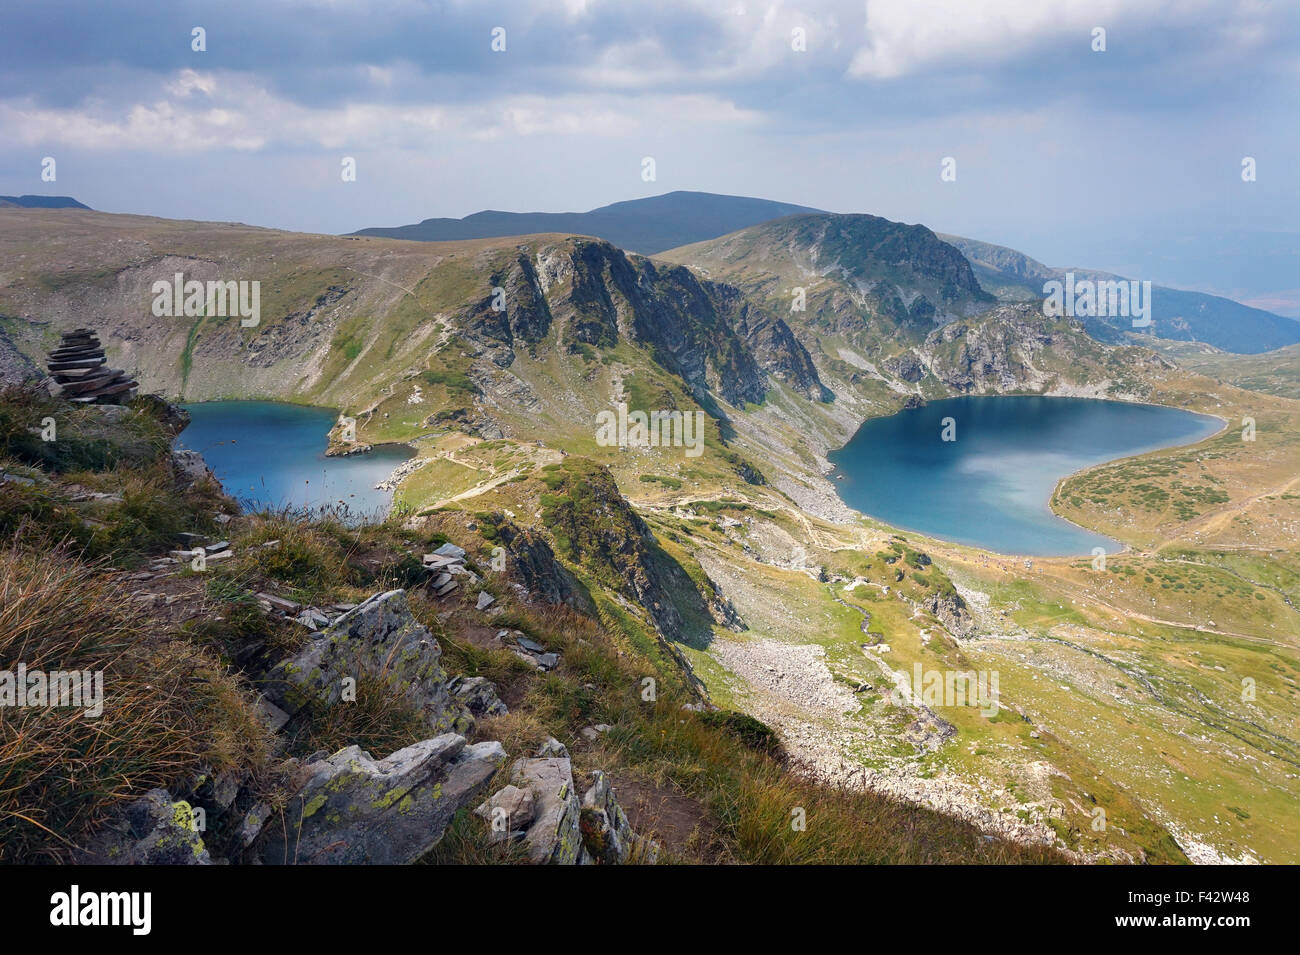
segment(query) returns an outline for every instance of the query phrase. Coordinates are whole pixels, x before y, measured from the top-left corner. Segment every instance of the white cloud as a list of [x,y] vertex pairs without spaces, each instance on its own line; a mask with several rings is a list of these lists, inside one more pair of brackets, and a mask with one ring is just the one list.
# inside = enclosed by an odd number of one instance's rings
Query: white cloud
[[[1209,13],[1225,15],[1234,4],[1226,0],[994,0],[868,0],[866,7],[866,44],[854,57],[848,70],[850,76],[889,79],[908,75],[938,64],[974,65],[1006,61],[1038,43],[1074,35],[1081,49],[1089,49],[1092,28],[1101,26],[1111,32],[1119,25],[1159,20],[1166,24],[1198,19]],[[1235,5],[1244,16],[1255,3],[1243,0]]]
[[550,135],[581,137],[595,135],[629,137],[673,127],[722,129],[755,126],[762,116],[712,94],[671,94],[578,93],[555,96],[525,94],[452,105],[355,102],[325,107],[304,105],[274,95],[240,73],[218,76],[185,70],[161,82],[160,96],[152,101],[111,106],[96,98],[68,108],[40,107],[29,99],[0,102],[0,140],[28,145],[111,151],[136,150],[181,154],[223,150],[256,151],[272,148],[375,149],[429,149],[447,141],[494,141]]

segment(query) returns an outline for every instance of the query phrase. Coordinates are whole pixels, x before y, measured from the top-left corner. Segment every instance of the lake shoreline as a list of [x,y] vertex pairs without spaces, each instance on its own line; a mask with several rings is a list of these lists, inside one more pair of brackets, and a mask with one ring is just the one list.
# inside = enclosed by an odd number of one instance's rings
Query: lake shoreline
[[[1171,437],[1168,445],[1159,442],[1074,468],[1056,478],[1041,501],[1041,514],[1082,534],[1097,538],[1111,555],[1131,552],[1131,545],[1062,515],[1053,506],[1063,485],[1078,475],[1119,462],[1173,449],[1193,447],[1223,434],[1229,426],[1227,419],[1221,415],[1159,402],[1088,395],[1028,394],[987,394],[950,396],[926,401],[920,405],[865,418],[844,445],[826,452],[825,463],[820,475],[837,502],[864,520],[869,520],[886,528],[917,535],[946,544],[972,548],[1005,558],[1021,559],[1066,560],[1092,556],[1095,552],[1030,553],[1013,545],[1002,547],[990,543],[982,533],[955,531],[947,535],[919,527],[895,515],[889,516],[889,507],[882,509],[879,501],[874,508],[852,504],[844,491],[852,492],[853,484],[844,487],[844,478],[851,477],[850,464],[843,456],[855,443],[873,439],[864,436],[864,430],[880,422],[895,419],[948,402],[974,401],[981,398],[1027,399],[1089,403],[1133,409],[1140,408],[1163,412],[1174,412],[1219,423],[1214,431],[1186,440],[1186,436]],[[917,474],[916,484],[929,486],[930,475]],[[1021,510],[1015,517],[1023,520],[1031,511]]]
[[191,416],[190,424],[174,439],[173,447],[195,450],[202,454],[227,493],[247,509],[334,508],[362,519],[385,518],[391,513],[395,492],[394,478],[409,461],[417,459],[416,449],[402,442],[384,442],[350,455],[329,455],[329,438],[338,420],[338,409],[292,402],[241,399],[191,403],[182,406]]

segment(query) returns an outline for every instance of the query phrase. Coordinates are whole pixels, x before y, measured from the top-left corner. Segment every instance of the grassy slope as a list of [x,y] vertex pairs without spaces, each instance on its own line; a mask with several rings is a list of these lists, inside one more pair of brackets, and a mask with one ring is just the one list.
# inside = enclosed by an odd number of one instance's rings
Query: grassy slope
[[1152,345],[1185,368],[1242,389],[1262,392],[1288,398],[1300,399],[1300,345],[1294,345],[1254,355],[1237,355],[1222,351],[1207,344],[1157,341]]

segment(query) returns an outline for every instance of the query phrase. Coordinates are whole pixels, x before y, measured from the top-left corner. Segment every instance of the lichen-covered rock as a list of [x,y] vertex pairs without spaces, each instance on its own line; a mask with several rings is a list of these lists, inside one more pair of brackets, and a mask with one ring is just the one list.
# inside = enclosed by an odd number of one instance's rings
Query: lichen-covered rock
[[333,622],[297,656],[280,662],[268,673],[264,693],[290,716],[309,704],[329,706],[339,702],[347,679],[355,681],[363,674],[383,682],[425,716],[430,733],[469,732],[474,718],[447,690],[447,675],[440,663],[441,649],[431,633],[411,614],[405,591],[396,590],[374,595]]
[[120,818],[110,825],[96,837],[80,861],[88,864],[207,865],[212,863],[202,839],[198,822],[190,804],[182,800],[174,801],[166,790],[156,788],[128,805]]
[[535,755],[539,758],[557,757],[562,758],[569,758],[570,754],[566,746],[553,737],[548,737],[539,748]]
[[594,861],[603,864],[624,864],[634,860],[652,864],[658,859],[658,846],[651,840],[642,838],[634,833],[625,813],[619,805],[608,777],[601,770],[593,773],[593,784],[583,796],[580,815],[580,827],[584,848]]
[[484,677],[456,677],[449,684],[449,688],[454,698],[461,702],[476,716],[504,715],[509,712],[508,707],[499,697],[493,684]]
[[579,826],[580,806],[573,780],[571,763],[568,758],[534,758],[517,760],[512,766],[511,785],[532,790],[536,808],[534,820],[524,837],[530,861],[535,864],[571,865],[576,863],[582,850],[582,840]]
[[306,766],[300,773],[301,785],[280,819],[271,821],[259,856],[267,864],[411,864],[427,853],[440,839],[457,810],[478,800],[507,755],[497,741],[467,746],[464,737],[449,733],[411,745],[378,762],[355,745]]
[[246,849],[252,844],[260,833],[271,813],[269,806],[263,802],[258,802],[248,812],[240,824],[238,832],[240,847]]

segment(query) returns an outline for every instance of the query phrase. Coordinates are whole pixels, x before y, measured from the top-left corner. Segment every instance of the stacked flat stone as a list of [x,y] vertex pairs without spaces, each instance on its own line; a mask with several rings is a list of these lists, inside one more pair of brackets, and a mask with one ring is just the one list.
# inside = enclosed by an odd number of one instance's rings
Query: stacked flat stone
[[47,362],[49,373],[61,387],[63,396],[80,403],[120,404],[129,399],[138,386],[137,382],[129,378],[125,372],[106,367],[106,355],[96,334],[92,329],[80,328],[62,334],[61,344],[50,353]]

